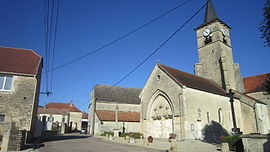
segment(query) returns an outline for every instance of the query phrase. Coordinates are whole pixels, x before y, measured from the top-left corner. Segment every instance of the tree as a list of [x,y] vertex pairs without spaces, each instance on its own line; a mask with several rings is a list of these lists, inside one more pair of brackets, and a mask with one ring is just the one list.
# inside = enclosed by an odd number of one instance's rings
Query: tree
[[266,47],[270,47],[270,0],[266,0],[265,7],[263,9],[263,14],[264,18],[262,22],[260,24],[260,28],[259,28],[262,34],[262,38],[266,39],[265,40],[264,42]]

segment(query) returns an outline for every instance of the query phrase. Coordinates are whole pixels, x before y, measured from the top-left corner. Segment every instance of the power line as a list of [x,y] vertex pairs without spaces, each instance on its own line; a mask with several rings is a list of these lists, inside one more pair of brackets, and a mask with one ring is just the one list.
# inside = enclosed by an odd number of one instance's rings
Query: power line
[[86,54],[72,60],[61,65],[44,72],[42,73],[46,73],[51,72],[57,70],[66,66],[82,59],[92,54],[96,53],[109,46],[121,40],[130,35],[147,26],[151,24],[161,18],[172,12],[177,9],[183,6],[191,0],[186,0],[186,1],[167,11],[161,15],[140,26],[129,32],[118,38],[114,40],[109,42],[102,46],[97,49],[93,50]]
[[185,22],[173,33],[160,45],[149,55],[142,61],[136,66],[128,73],[108,89],[105,91],[108,91],[115,86],[121,82],[129,76],[134,72],[141,66],[150,58],[161,48],[174,36],[187,24],[204,8],[208,3],[208,0],[206,4],[205,4],[196,11],[189,19]]
[[[56,39],[57,34],[58,20],[59,14],[60,0],[58,0],[57,4],[57,8],[56,19],[55,23],[54,38],[53,46],[52,61],[52,70],[54,67],[55,53]],[[53,92],[53,70],[51,73],[51,92]]]
[[45,35],[45,69],[46,73],[45,77],[46,89],[46,93],[48,90],[48,69],[49,71],[48,66],[48,28],[49,12],[49,0],[48,0],[46,4],[46,0],[44,2],[44,19]]

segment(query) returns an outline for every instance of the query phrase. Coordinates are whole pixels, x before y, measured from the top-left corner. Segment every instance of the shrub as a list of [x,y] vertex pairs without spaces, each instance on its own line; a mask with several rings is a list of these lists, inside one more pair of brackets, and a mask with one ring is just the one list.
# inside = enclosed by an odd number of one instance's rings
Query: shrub
[[120,137],[124,137],[129,136],[135,138],[135,139],[139,139],[142,134],[141,134],[137,132],[131,132],[129,133],[120,133]]
[[106,131],[103,133],[99,135],[102,136],[106,136],[106,134],[111,135],[115,134],[112,132],[106,132]]
[[243,145],[242,142],[241,137],[240,139],[240,135],[234,135],[232,136],[227,136],[221,137],[221,142],[224,143],[228,143],[229,145],[230,150],[236,151],[236,150],[240,148],[241,149]]

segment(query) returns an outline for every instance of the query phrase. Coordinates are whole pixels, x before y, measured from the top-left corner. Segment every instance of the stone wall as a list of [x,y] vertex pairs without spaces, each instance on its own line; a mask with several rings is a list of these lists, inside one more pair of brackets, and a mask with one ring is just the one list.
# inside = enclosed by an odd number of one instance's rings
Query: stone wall
[[263,92],[254,92],[256,93],[252,93],[248,94],[248,95],[257,99],[260,101],[265,102],[267,105],[268,117],[269,127],[270,125],[270,94],[266,94]]
[[25,76],[14,76],[13,79],[13,83],[12,90],[10,91],[0,91],[0,101],[1,99],[0,106],[0,114],[2,114],[6,116],[9,116],[13,119],[11,120],[17,123],[15,124],[20,124],[20,129],[22,130],[26,130],[30,131],[32,119],[32,114],[34,105],[34,101],[36,92],[37,79],[35,77]]
[[[117,103],[110,102],[106,102],[106,103],[103,101],[97,101],[96,106],[96,110],[106,110],[115,111],[116,105]],[[133,104],[118,104],[119,111],[132,112],[140,112],[140,105],[138,104],[139,105]]]
[[77,130],[81,130],[81,126],[82,114],[81,112],[70,112],[69,115],[69,123],[73,122],[72,123],[72,128],[70,129],[75,130],[76,127]]
[[[232,116],[231,109],[231,105],[228,97],[218,95],[202,91],[189,88],[183,90],[185,113],[185,117],[186,123],[185,121],[186,137],[188,139],[204,139],[204,134],[203,129],[211,124],[213,121],[221,125],[222,128],[226,129],[227,132],[230,133],[233,126]],[[241,109],[239,100],[235,99],[234,106],[236,119],[236,123],[238,128],[242,128]]]
[[242,141],[243,141],[244,149],[245,152],[270,152],[270,135],[251,134],[247,134],[249,135],[241,135]]
[[[31,139],[33,135],[35,126],[36,111],[37,105],[38,107],[39,87],[40,77],[38,77],[27,75],[13,75],[13,80],[12,87],[11,91],[0,91],[0,113],[1,115],[5,115],[5,122],[7,118],[9,120],[7,121],[14,123],[17,130],[17,131],[22,130],[20,131],[25,130],[27,133],[27,140]],[[10,137],[10,141],[14,142],[15,138],[14,136],[8,136]],[[0,132],[0,134],[5,134],[2,132]]]
[[[97,134],[104,133],[105,131],[108,132],[113,132],[117,127],[116,123],[113,121],[103,121],[101,125],[100,126],[100,132]],[[125,130],[126,133],[131,132],[140,132],[140,122],[124,122]],[[120,130],[120,132],[123,132],[123,122],[118,122],[118,127]]]

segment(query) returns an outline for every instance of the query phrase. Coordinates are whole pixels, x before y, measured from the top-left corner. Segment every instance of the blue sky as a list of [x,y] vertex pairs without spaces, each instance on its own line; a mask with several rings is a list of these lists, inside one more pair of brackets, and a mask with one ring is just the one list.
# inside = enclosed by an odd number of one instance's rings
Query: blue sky
[[[48,97],[41,95],[40,100],[41,105],[51,102],[67,102],[73,99],[73,103],[81,109],[86,111],[89,104],[90,92],[93,86],[97,84],[114,84],[159,46],[172,33],[179,27],[199,8],[207,1],[205,0],[191,0],[189,3],[141,30],[95,54],[55,71],[54,71],[52,96]],[[113,0],[60,0],[60,6],[55,54],[55,66],[61,65],[73,59],[81,56],[121,36],[170,9],[185,1],[183,0]],[[234,62],[240,63],[241,73],[243,77],[270,72],[269,60],[270,54],[270,49],[265,47],[259,31],[259,23],[263,19],[262,10],[265,0],[250,0],[246,1],[242,0],[213,0],[214,5],[220,19],[232,27],[231,34],[234,58]],[[0,3],[0,46],[16,47],[21,48],[33,49],[42,56],[45,57],[45,41],[44,4],[44,0],[1,0]],[[203,19],[205,11],[204,9],[172,39],[141,67],[129,77],[118,85],[124,86],[142,88],[157,61],[164,64],[193,74],[193,65],[198,62],[196,35],[194,29],[203,23]],[[45,75],[43,75],[41,91],[46,91]]]

